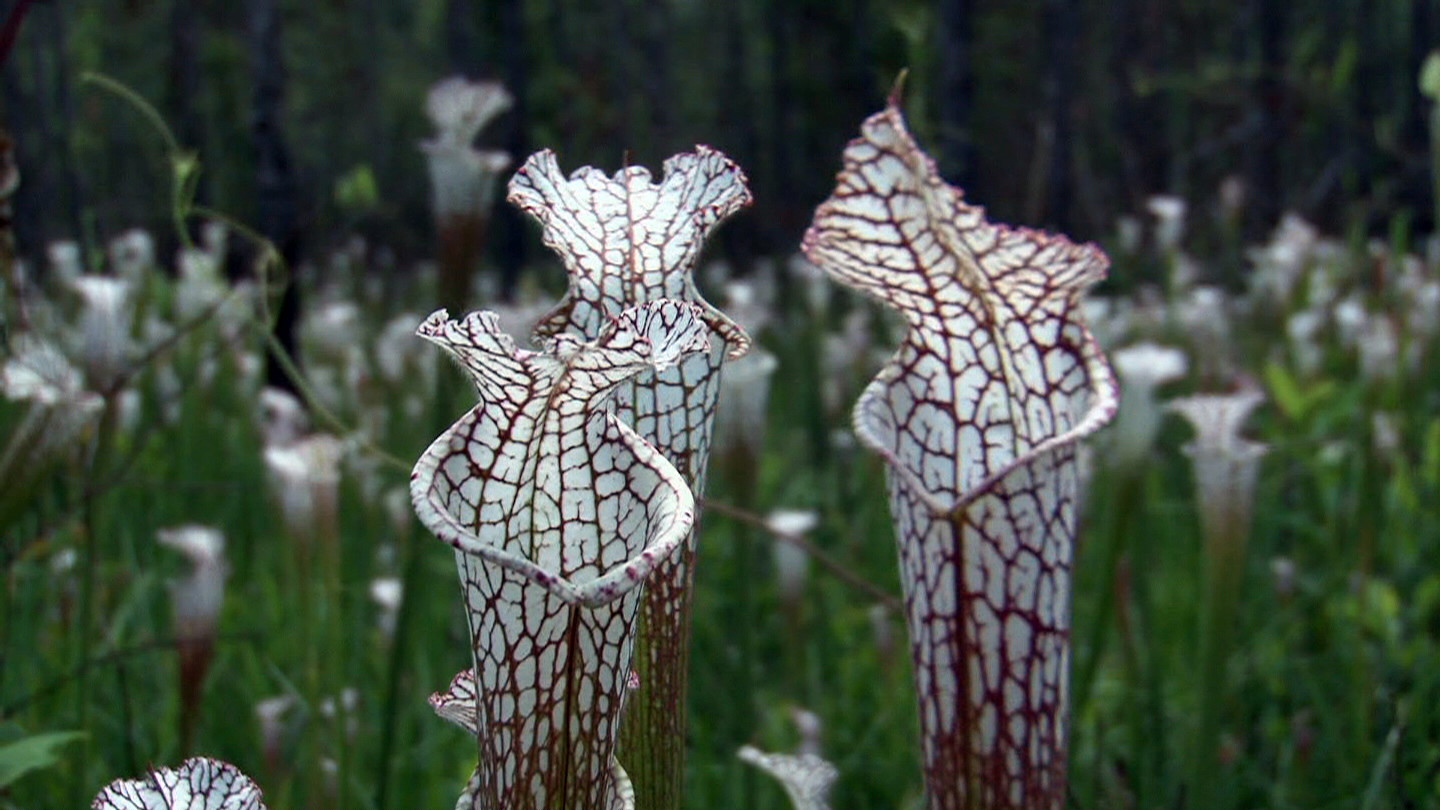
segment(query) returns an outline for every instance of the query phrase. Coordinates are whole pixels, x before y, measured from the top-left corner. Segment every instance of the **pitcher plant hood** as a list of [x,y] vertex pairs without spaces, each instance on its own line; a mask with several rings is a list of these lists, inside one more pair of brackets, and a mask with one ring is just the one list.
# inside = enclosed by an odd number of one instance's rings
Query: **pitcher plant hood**
[[938,176],[934,163],[911,138],[895,99],[887,109],[864,122],[860,136],[846,147],[834,194],[820,206],[802,244],[805,254],[833,278],[897,310],[909,328],[900,347],[862,394],[854,410],[855,433],[887,463],[919,699],[930,808],[1058,808],[1063,804],[1070,561],[1076,526],[1074,442],[1108,422],[1118,404],[1114,379],[1097,345],[1080,318],[1080,297],[1108,268],[1099,249],[1036,231],[994,224]]
[[412,473],[411,498],[424,525],[456,549],[474,652],[473,695],[480,754],[474,808],[548,807],[609,808],[626,788],[612,761],[616,723],[626,695],[635,621],[643,582],[684,542],[693,521],[694,497],[674,466],[606,408],[606,398],[616,386],[641,370],[670,367],[688,354],[710,350],[709,334],[695,305],[665,300],[622,312],[591,342],[567,334],[552,338],[543,352],[524,351],[499,330],[494,313],[476,313],[456,322],[437,312],[421,325],[418,334],[448,350],[473,377],[481,402],[429,446]]

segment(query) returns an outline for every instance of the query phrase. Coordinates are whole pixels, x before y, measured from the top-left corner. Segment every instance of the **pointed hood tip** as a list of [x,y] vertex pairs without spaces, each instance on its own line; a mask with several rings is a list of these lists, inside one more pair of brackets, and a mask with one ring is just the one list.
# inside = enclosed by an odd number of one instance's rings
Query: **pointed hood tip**
[[901,113],[903,106],[903,96],[905,87],[905,83],[910,69],[906,67],[900,70],[887,97],[887,112],[892,111],[896,113]]
[[449,314],[447,308],[442,307],[434,311],[424,318],[416,328],[415,335],[429,339],[434,337],[444,329],[444,325],[449,322]]

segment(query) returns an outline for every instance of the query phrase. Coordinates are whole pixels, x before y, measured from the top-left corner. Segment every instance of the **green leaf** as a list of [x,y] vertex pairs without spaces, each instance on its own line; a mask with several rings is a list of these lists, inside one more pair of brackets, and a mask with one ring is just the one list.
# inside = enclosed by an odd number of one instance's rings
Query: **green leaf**
[[372,169],[368,164],[359,164],[337,179],[334,188],[334,198],[337,205],[346,212],[354,214],[364,214],[372,211],[378,206],[380,197],[377,182]]
[[1428,472],[1423,473],[1425,481],[1432,486],[1440,485],[1440,417],[1431,421],[1426,430],[1423,442],[1422,464],[1421,469]]
[[1265,382],[1272,401],[1289,422],[1300,422],[1314,407],[1328,397],[1335,390],[1335,384],[1329,380],[1321,380],[1305,385],[1288,371],[1283,365],[1272,361],[1265,366],[1264,373]]
[[1280,364],[1272,362],[1265,367],[1264,375],[1272,400],[1288,421],[1297,421],[1305,410],[1305,397],[1296,379]]
[[4,789],[29,772],[52,767],[60,761],[58,748],[85,737],[84,733],[79,731],[63,731],[31,735],[0,747],[0,790]]

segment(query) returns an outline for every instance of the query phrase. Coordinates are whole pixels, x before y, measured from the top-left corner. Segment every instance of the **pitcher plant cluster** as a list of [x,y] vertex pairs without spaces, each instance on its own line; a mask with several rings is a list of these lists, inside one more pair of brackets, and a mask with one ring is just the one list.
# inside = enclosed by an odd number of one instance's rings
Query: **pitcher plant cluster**
[[[516,340],[516,317],[485,310],[454,318],[442,310],[430,315],[415,332],[448,353],[473,383],[479,401],[422,452],[410,477],[410,504],[427,530],[454,550],[469,638],[469,663],[430,704],[475,738],[475,767],[456,810],[674,810],[683,804],[692,594],[697,565],[697,503],[704,488],[717,404],[723,394],[759,403],[775,361],[768,357],[722,387],[728,364],[745,356],[752,340],[736,318],[704,301],[693,272],[708,235],[751,201],[743,171],[715,149],[701,146],[666,161],[660,178],[631,166],[611,175],[587,166],[566,175],[544,150],[526,160],[510,181],[508,199],[540,224],[570,278],[568,292],[554,309],[523,324],[533,334],[536,350]],[[904,339],[853,407],[854,435],[885,462],[917,701],[927,807],[1057,809],[1065,803],[1072,556],[1078,522],[1080,440],[1106,423],[1117,410],[1119,389],[1092,333],[1087,330],[1080,300],[1106,274],[1107,258],[1094,246],[993,223],[938,176],[933,161],[915,144],[895,99],[846,147],[833,195],[818,208],[802,249],[821,276],[864,293],[900,315]],[[467,215],[441,184],[459,182],[457,166],[495,171],[502,165],[469,145],[488,118],[509,102],[499,89],[464,84],[438,86],[429,99],[440,135],[424,147],[436,168],[437,214],[483,217],[486,205]],[[261,807],[256,786],[227,764],[193,758],[179,768],[112,784],[96,798],[94,807]],[[291,533],[327,540],[334,529],[334,474],[306,474],[323,455],[335,470],[341,450],[328,436],[322,448],[276,418],[277,446],[266,456]],[[747,746],[739,755],[782,783],[798,808],[824,808],[838,770],[819,754],[818,719],[797,712],[807,743],[794,753],[767,753]],[[211,545],[184,544],[172,533],[163,539],[194,559],[216,593],[226,573]],[[793,540],[808,531],[813,521],[778,514],[772,522]],[[488,180],[466,172],[464,197],[483,197]],[[85,292],[98,310],[117,295]],[[791,578],[804,577],[804,560],[785,562]],[[452,278],[443,293],[454,301],[466,293]],[[752,293],[737,286],[731,299],[743,304]]]

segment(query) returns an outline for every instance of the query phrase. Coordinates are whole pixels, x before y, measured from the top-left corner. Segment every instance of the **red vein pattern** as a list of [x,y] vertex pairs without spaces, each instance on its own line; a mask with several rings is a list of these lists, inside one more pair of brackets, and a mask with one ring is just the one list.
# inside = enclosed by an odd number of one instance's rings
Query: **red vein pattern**
[[475,670],[471,667],[456,674],[445,692],[433,693],[428,701],[437,715],[454,723],[474,735],[479,735],[477,693],[475,681]]
[[1060,808],[1064,800],[1071,556],[1076,527],[1074,443],[1113,417],[1119,395],[1107,363],[1079,316],[1079,300],[1085,289],[1103,277],[1109,262],[1099,249],[1040,232],[992,224],[954,188],[946,185],[908,132],[895,100],[863,124],[860,137],[847,146],[834,195],[820,206],[803,241],[804,253],[833,277],[899,310],[910,327],[898,351],[863,393],[853,413],[857,435],[887,462],[922,729],[927,792],[930,809]]
[[233,765],[219,760],[197,757],[186,760],[177,768],[152,769],[145,777],[133,780],[116,780],[100,791],[92,803],[92,810],[266,810],[260,790],[253,781]]
[[[682,361],[673,368],[639,376],[618,390],[613,401],[616,414],[668,457],[696,493],[703,489],[722,362],[746,353],[750,340],[739,326],[700,297],[691,273],[710,230],[752,201],[742,170],[720,152],[699,145],[694,152],[675,155],[665,162],[662,181],[654,183],[647,169],[631,166],[611,176],[587,166],[564,178],[551,151],[534,154],[517,172],[510,184],[509,199],[542,223],[544,242],[560,254],[570,279],[569,291],[557,307],[536,326],[539,336],[568,331],[593,336],[610,317],[628,307],[666,298],[693,302],[724,346]],[[680,806],[683,773],[689,638],[690,595],[695,547],[693,532],[681,552],[668,561],[646,587],[635,666],[642,684],[627,710],[621,733],[621,753],[646,810],[673,810]]]
[[427,448],[412,473],[411,496],[422,523],[457,550],[475,659],[474,673],[451,682],[472,695],[479,750],[477,777],[466,790],[474,810],[513,810],[555,807],[608,810],[627,806],[628,782],[612,761],[617,720],[626,696],[635,622],[643,584],[683,543],[693,523],[694,497],[673,465],[607,409],[606,400],[616,386],[645,369],[669,367],[687,355],[711,348],[699,307],[677,301],[661,301],[621,313],[590,343],[565,334],[550,340],[544,352],[524,351],[499,330],[495,313],[474,313],[457,322],[435,312],[417,333],[448,350],[474,378],[481,402]]

